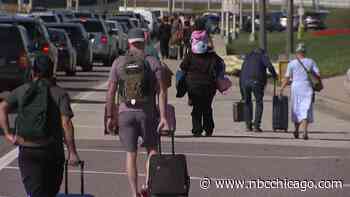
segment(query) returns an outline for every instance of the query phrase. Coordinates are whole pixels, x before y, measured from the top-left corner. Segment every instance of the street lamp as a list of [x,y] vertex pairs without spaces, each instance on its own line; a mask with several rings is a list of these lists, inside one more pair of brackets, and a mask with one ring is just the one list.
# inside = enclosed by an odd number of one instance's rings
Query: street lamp
[[255,40],[255,10],[256,12],[255,5],[255,0],[252,0],[252,11],[251,22],[252,20],[251,24],[252,22],[251,26],[252,30],[251,29],[250,40],[249,38],[250,42],[255,42],[256,38]]

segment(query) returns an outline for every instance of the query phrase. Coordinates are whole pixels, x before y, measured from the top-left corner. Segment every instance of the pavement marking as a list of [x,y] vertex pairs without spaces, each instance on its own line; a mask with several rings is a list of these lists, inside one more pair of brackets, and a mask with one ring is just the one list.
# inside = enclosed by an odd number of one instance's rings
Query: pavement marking
[[18,148],[16,148],[12,150],[6,154],[2,157],[0,159],[0,171],[6,167],[8,165],[14,161],[17,157],[19,150],[18,152]]
[[[0,159],[0,171],[5,168],[5,167],[11,163],[18,157],[18,152],[19,154],[18,148],[15,148],[13,149],[2,157]],[[83,92],[78,94],[73,98],[86,99],[94,94],[96,92]],[[109,82],[105,82],[102,84],[98,85],[93,89],[99,89],[107,85],[108,83]],[[77,105],[78,104],[73,104],[70,106],[74,109]]]
[[[103,175],[112,175],[123,176],[127,176],[127,173],[125,172],[121,172],[103,171],[85,170],[84,173],[86,174]],[[203,180],[204,177],[190,176],[190,179],[193,180]],[[19,168],[17,167],[11,166],[9,166],[4,168],[4,169],[13,170],[19,170]],[[80,170],[68,170],[69,173],[78,174],[80,174]],[[346,183],[344,185],[343,183],[343,188],[350,188],[350,184]],[[143,173],[138,173],[138,176],[140,177],[144,177],[147,176]],[[212,180],[216,180],[219,178],[214,178],[214,177],[210,179]]]
[[[177,154],[185,154],[186,156],[201,157],[218,157],[229,158],[250,159],[279,159],[284,160],[282,159],[289,160],[317,160],[338,159],[350,159],[350,157],[338,156],[274,156],[270,155],[262,156],[252,155],[250,156],[246,155],[242,155],[222,154],[211,154],[191,153],[182,153],[178,152]],[[117,150],[110,150],[90,149],[77,149],[78,152],[93,152],[114,153],[125,153],[125,151]],[[148,154],[145,152],[138,152],[141,154]],[[170,153],[165,152],[163,153],[166,154],[172,154],[169,152]]]

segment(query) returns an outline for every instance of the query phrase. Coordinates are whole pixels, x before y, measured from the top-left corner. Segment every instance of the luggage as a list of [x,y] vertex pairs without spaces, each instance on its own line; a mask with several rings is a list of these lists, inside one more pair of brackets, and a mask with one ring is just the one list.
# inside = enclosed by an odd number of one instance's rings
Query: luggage
[[180,196],[187,197],[189,192],[190,184],[190,178],[188,173],[186,159],[185,155],[181,154],[175,154],[174,145],[174,132],[171,132],[171,136],[172,154],[162,154],[160,135],[159,136],[159,154],[151,156],[149,163],[149,175],[148,188],[151,196],[155,196],[159,197],[166,196],[171,196],[175,197]]
[[222,95],[223,93],[229,90],[232,86],[232,82],[228,76],[223,76],[225,77],[221,79],[217,79],[216,82],[216,86],[220,93],[221,91]]
[[169,59],[173,59],[177,60],[178,58],[178,46],[174,45],[173,45],[169,47]]
[[244,102],[242,101],[237,102],[233,103],[233,121],[236,122],[240,122],[244,121]]
[[86,194],[84,192],[84,161],[81,161],[80,166],[80,172],[81,186],[81,190],[80,194],[70,194],[68,190],[68,184],[69,186],[68,179],[68,161],[66,161],[65,164],[65,181],[64,179],[65,185],[65,192],[63,195],[62,193],[57,195],[56,197],[93,197],[92,195]]
[[280,96],[276,95],[276,82],[274,82],[274,87],[273,106],[273,123],[272,121],[273,127],[273,131],[280,130],[284,130],[286,133],[288,130],[288,97],[286,96]]

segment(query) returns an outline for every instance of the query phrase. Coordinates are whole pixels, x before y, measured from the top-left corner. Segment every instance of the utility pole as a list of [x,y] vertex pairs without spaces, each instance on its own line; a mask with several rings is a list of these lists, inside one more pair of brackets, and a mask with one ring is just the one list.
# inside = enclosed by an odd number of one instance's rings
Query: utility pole
[[243,1],[241,0],[239,0],[239,26],[240,32],[242,30],[243,26]]
[[255,42],[256,39],[255,36],[256,38],[255,33],[256,35],[255,30],[255,17],[256,13],[255,4],[255,0],[252,0],[252,12],[251,21],[252,25],[251,23],[251,29],[252,27],[250,38],[250,42]]
[[210,9],[211,0],[208,0],[208,12]]
[[294,1],[292,0],[288,0],[288,11],[287,28],[287,54],[290,55],[294,53],[294,30],[293,26],[294,20],[293,22],[294,8]]
[[124,9],[126,12],[127,8],[127,0],[124,0]]
[[176,8],[176,0],[172,0],[172,12],[175,12]]
[[259,4],[260,10],[259,9],[260,15],[259,19],[260,27],[260,35],[259,33],[260,48],[265,49],[263,50],[267,51],[267,43],[266,26],[266,20],[265,22],[266,16],[266,0],[259,0]]
[[182,0],[182,10],[185,11],[185,0]]
[[137,0],[134,0],[134,8],[138,7],[137,6]]
[[221,7],[221,28],[220,32],[222,37],[224,36],[225,22],[224,24],[225,18],[225,5],[227,4],[224,4],[225,0],[222,0]]

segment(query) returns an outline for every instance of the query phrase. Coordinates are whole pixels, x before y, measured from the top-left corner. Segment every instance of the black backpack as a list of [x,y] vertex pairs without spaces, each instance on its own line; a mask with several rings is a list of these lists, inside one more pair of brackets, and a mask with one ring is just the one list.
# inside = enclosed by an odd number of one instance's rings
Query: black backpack
[[18,114],[16,121],[16,131],[17,135],[23,137],[27,139],[32,139],[50,137],[51,133],[49,127],[49,109],[52,101],[50,94],[50,85],[48,81],[44,80],[38,80],[30,83],[29,89],[25,93],[22,101],[19,105]]

